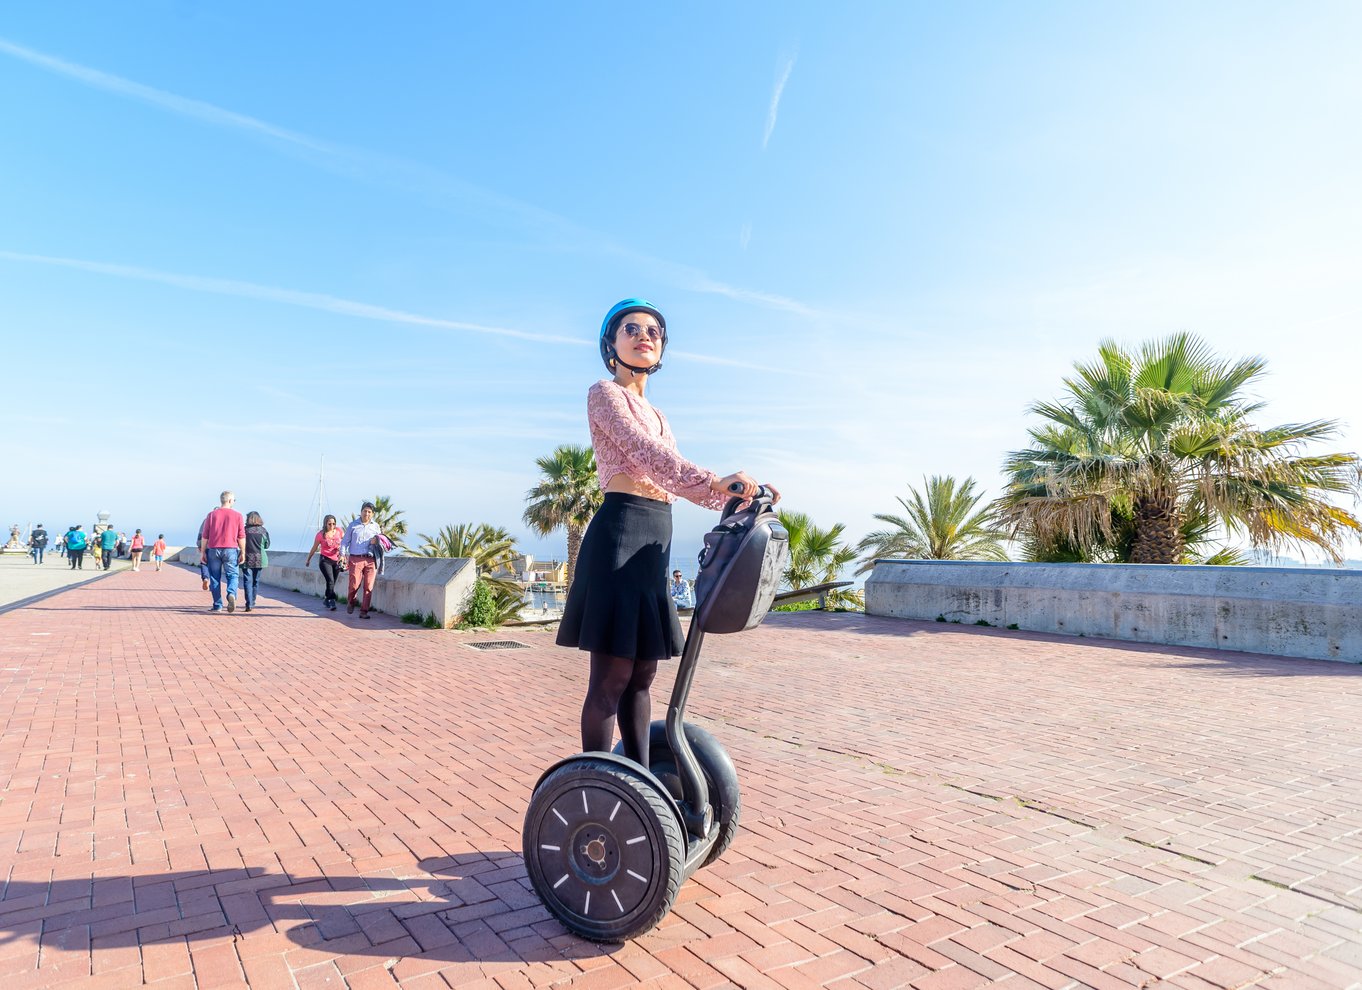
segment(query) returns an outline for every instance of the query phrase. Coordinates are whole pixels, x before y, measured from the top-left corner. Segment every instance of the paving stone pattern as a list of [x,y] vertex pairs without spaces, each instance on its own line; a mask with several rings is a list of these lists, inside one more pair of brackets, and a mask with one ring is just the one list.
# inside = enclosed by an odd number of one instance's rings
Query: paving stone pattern
[[[0,990],[64,986],[323,988],[725,987],[952,988],[1341,988],[1362,986],[1362,669],[1348,665],[1157,648],[849,615],[781,615],[749,634],[710,638],[693,696],[694,715],[731,750],[744,784],[744,828],[724,858],[686,883],[675,909],[657,930],[629,944],[599,946],[570,936],[537,902],[518,851],[529,789],[543,768],[575,749],[585,663],[542,631],[513,632],[529,649],[481,654],[465,644],[489,636],[429,631],[322,611],[315,599],[272,591],[254,614],[210,615],[195,571],[120,573],[0,616]],[[670,686],[665,665],[654,706]]]

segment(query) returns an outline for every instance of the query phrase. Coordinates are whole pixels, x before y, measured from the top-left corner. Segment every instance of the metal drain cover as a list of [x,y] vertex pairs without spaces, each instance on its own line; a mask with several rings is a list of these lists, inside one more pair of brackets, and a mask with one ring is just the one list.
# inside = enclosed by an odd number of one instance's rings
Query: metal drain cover
[[489,641],[473,642],[464,644],[470,648],[482,651],[497,650],[504,650],[525,649],[529,648],[527,645],[519,642],[506,640],[507,641]]

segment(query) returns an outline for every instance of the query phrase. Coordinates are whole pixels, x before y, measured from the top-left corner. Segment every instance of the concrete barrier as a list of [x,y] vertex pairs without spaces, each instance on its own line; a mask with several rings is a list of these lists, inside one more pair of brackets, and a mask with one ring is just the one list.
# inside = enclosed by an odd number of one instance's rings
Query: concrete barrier
[[1150,643],[1214,648],[1295,657],[1362,663],[1362,571],[1324,568],[1224,567],[1186,565],[1058,564],[907,560],[879,560],[866,584],[866,611],[873,615],[977,624],[982,620],[995,626]]
[[[418,612],[424,616],[433,613],[442,627],[449,627],[461,616],[472,593],[476,578],[476,568],[469,558],[434,558],[399,556],[386,558],[384,574],[376,581],[372,599],[373,609],[391,615]],[[305,567],[306,553],[270,550],[268,554],[269,565],[260,574],[260,584],[321,596],[326,586],[315,556],[311,565]],[[198,568],[198,551],[191,547],[180,551],[177,561]],[[343,603],[346,596],[348,577],[343,573],[337,583],[337,595]]]

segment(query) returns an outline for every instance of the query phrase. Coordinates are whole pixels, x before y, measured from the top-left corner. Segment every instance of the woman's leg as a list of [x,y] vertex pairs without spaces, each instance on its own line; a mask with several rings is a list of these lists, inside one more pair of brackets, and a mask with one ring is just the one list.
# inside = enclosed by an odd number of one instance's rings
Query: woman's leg
[[325,582],[324,603],[329,607],[334,606],[336,599],[335,586],[338,572],[336,563],[332,560],[323,556],[320,560],[319,566]]
[[589,685],[581,716],[583,751],[609,751],[612,746],[617,715],[626,756],[646,767],[650,725],[651,703],[649,690],[657,668],[657,661],[638,661],[592,652]]
[[635,661],[631,678],[619,702],[618,715],[620,734],[626,756],[645,767],[649,765],[648,759],[651,712],[650,686],[657,671],[658,661]]
[[608,752],[612,748],[616,716],[621,698],[629,686],[633,674],[634,660],[593,652],[590,655],[590,674],[587,694],[582,708],[581,721],[582,751],[586,752],[599,751]]

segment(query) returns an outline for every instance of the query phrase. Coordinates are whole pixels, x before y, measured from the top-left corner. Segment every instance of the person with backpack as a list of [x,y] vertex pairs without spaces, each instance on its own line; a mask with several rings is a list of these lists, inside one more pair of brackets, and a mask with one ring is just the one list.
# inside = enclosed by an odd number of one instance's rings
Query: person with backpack
[[244,611],[248,613],[252,611],[256,603],[259,577],[261,570],[268,566],[267,550],[270,544],[270,537],[259,512],[252,511],[247,514],[245,522],[245,548],[242,560],[241,581],[245,603]]
[[30,553],[33,557],[35,565],[42,564],[45,550],[49,539],[47,531],[43,528],[43,524],[39,523],[30,533],[29,541]]
[[83,569],[83,559],[87,544],[87,535],[83,531],[81,525],[77,524],[71,527],[66,536],[67,555],[70,562],[70,569]]
[[632,297],[614,305],[606,314],[599,335],[600,355],[612,378],[599,381],[588,390],[587,414],[604,500],[585,533],[555,642],[590,653],[590,673],[581,715],[582,751],[610,751],[617,718],[626,757],[647,766],[651,711],[650,687],[660,660],[681,654],[684,641],[674,602],[668,592],[667,571],[672,531],[672,504],[678,495],[707,508],[721,509],[734,494],[749,498],[758,492],[758,483],[741,471],[722,477],[681,457],[665,416],[644,397],[647,383],[660,368],[667,341],[666,323],[661,312],[648,301]]

